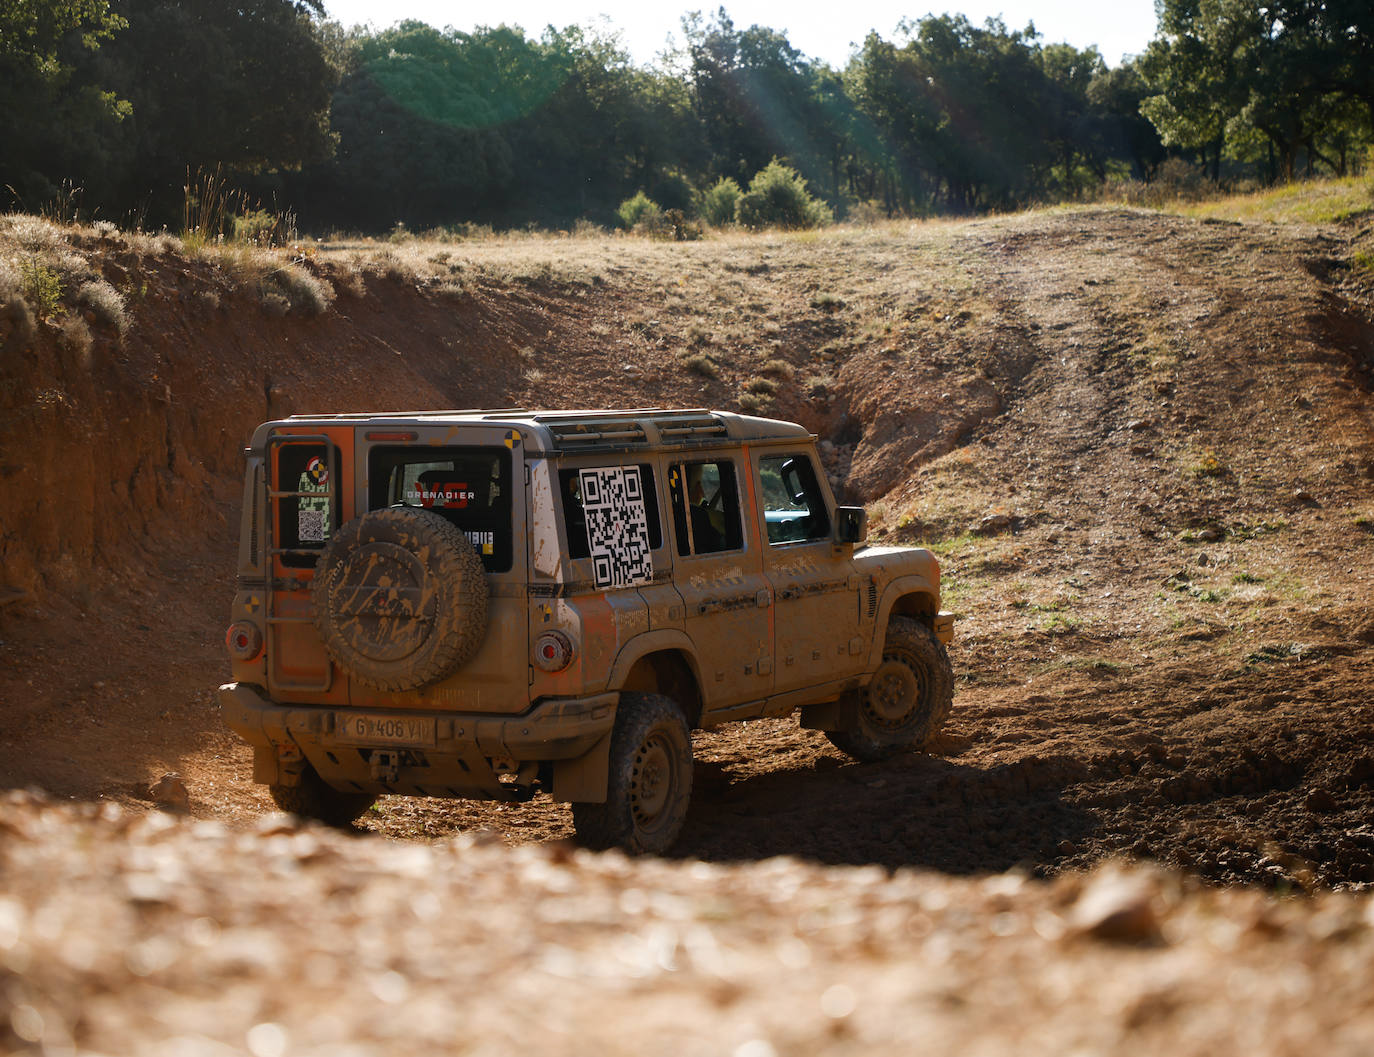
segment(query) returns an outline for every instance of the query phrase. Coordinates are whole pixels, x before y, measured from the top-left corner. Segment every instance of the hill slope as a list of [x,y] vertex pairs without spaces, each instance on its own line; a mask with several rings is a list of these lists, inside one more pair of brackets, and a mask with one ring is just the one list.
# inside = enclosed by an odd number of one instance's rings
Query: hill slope
[[[870,503],[875,538],[929,543],[941,556],[958,621],[956,714],[940,754],[856,767],[788,720],[701,735],[697,801],[683,843],[684,854],[726,860],[789,853],[823,861],[980,872],[1024,864],[1049,874],[1123,851],[1186,867],[1208,878],[1302,885],[1374,881],[1374,757],[1367,753],[1374,451],[1370,393],[1374,327],[1348,235],[1342,231],[1193,221],[1148,212],[1104,210],[673,245],[617,239],[426,245],[362,252],[325,248],[267,265],[95,233],[9,225],[20,250],[126,294],[125,336],[89,310],[86,346],[49,323],[11,322],[6,343],[0,459],[7,495],[0,519],[5,575],[0,765],[12,784],[135,802],[149,779],[172,767],[187,774],[198,813],[234,819],[263,810],[243,749],[219,730],[211,705],[238,513],[237,452],[256,421],[290,411],[449,406],[743,405],[804,422],[824,435],[834,481],[849,498]],[[566,810],[547,804],[520,808],[390,801],[367,824],[397,836],[496,826],[515,841],[567,835]]]
[[[682,246],[622,240],[549,240],[261,255],[190,254],[171,242],[0,219],[0,778],[76,804],[13,791],[0,799],[0,1051],[283,1054],[540,1050],[738,1054],[871,1052],[874,1047],[1126,1053],[1366,1054],[1374,1037],[1367,987],[1374,914],[1369,895],[1321,891],[1374,884],[1371,575],[1374,571],[1374,325],[1364,232],[1191,221],[1145,212],[1089,211],[791,237],[724,238]],[[571,851],[566,808],[384,800],[365,826],[398,840],[333,835],[268,817],[245,750],[221,730],[212,707],[239,509],[238,450],[258,420],[292,411],[415,406],[734,405],[745,404],[821,431],[836,487],[870,506],[874,538],[927,543],[940,554],[956,625],[956,712],[935,754],[856,766],[789,719],[698,734],[694,801],[677,863]],[[170,768],[186,776],[195,822],[149,813],[148,782]],[[39,265],[64,285],[42,319],[15,262]],[[1302,901],[1202,886],[1198,879],[1316,894]],[[1163,862],[1169,870],[1102,864],[1117,855]]]

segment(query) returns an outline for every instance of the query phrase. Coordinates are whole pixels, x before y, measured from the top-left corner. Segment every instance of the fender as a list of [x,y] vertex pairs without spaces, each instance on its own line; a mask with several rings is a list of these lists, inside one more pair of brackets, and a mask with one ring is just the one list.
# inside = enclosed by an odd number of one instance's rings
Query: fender
[[887,586],[881,598],[876,616],[874,640],[871,646],[867,667],[869,672],[875,671],[881,663],[885,635],[879,633],[879,629],[885,629],[894,608],[898,601],[909,596],[923,596],[919,609],[932,618],[937,608],[938,591],[925,576],[914,574],[894,578]]
[[693,641],[682,630],[668,628],[651,631],[635,636],[621,649],[612,666],[607,683],[607,689],[621,689],[636,664],[650,654],[671,650],[682,653],[686,658],[699,688],[704,685]]

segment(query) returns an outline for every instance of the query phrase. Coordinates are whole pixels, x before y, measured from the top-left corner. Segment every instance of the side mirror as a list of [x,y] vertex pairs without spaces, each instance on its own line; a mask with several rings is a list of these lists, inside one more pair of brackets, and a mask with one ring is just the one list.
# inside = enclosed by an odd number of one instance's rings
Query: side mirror
[[856,506],[839,506],[836,510],[835,520],[836,524],[836,540],[840,543],[862,543],[866,536],[867,522],[866,510],[862,507]]

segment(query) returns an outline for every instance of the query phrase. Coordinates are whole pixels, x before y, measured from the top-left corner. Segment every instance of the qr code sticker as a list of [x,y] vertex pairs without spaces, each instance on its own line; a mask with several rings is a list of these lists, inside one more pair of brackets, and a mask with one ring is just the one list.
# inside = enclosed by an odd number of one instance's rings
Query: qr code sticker
[[324,542],[326,538],[326,516],[325,511],[316,509],[299,509],[298,514],[298,540],[303,543],[312,542]]
[[591,557],[593,561],[596,586],[600,588],[628,587],[653,581],[653,573],[645,504],[638,469],[616,468],[585,468],[578,473]]

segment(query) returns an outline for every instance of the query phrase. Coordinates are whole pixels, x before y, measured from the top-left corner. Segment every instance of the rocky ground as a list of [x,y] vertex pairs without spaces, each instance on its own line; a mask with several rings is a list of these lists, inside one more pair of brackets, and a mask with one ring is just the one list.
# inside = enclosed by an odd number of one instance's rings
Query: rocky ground
[[[1368,1053],[1374,751],[1369,743],[1374,555],[1374,327],[1365,230],[1206,222],[1110,209],[790,237],[733,237],[680,246],[621,240],[470,244],[355,259],[315,249],[296,264],[338,293],[320,312],[264,308],[219,262],[92,236],[64,236],[110,282],[141,276],[123,339],[99,331],[84,353],[60,342],[52,324],[11,325],[0,370],[0,554],[0,773],[17,793],[0,807],[0,1047],[16,1052],[185,1053],[495,1052],[529,1040],[556,1052],[842,1053],[878,1045],[1095,1053],[1158,1050]],[[249,777],[249,754],[219,729],[212,707],[238,512],[235,453],[257,420],[288,410],[512,404],[699,404],[794,417],[822,434],[837,487],[869,506],[874,539],[929,544],[941,558],[956,624],[956,711],[935,754],[859,766],[786,719],[699,733],[695,802],[675,861],[643,862],[570,850],[567,809],[384,799],[350,838],[276,820]],[[171,769],[185,778],[191,819],[150,813],[152,784]]]

